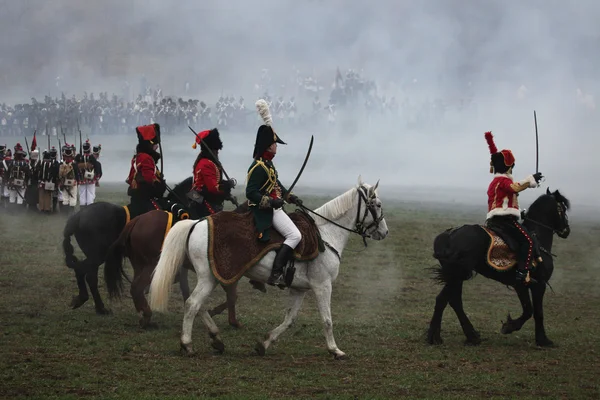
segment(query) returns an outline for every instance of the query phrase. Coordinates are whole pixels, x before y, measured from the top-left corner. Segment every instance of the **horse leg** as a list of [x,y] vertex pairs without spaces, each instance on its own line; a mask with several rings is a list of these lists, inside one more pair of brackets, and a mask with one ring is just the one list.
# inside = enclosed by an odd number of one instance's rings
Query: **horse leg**
[[288,328],[292,326],[296,319],[303,302],[306,292],[290,288],[289,291],[290,295],[289,302],[290,300],[290,305],[286,313],[283,323],[267,334],[265,342],[258,342],[255,349],[260,356],[264,356],[266,351],[272,343],[276,341],[280,335],[284,333]]
[[[211,310],[208,311],[209,315],[212,317],[216,315],[220,315],[221,313],[227,309],[227,299],[226,301],[217,306]],[[228,289],[226,285],[221,285],[225,292],[227,293]]]
[[464,311],[463,306],[462,297],[463,281],[459,281],[453,283],[450,287],[450,291],[448,299],[450,305],[456,313],[464,333],[467,339],[465,344],[477,345],[481,343],[480,334],[475,329]]
[[526,321],[530,319],[533,314],[533,309],[528,289],[521,285],[517,285],[515,289],[521,303],[523,311],[521,316],[514,320],[511,318],[510,313],[507,316],[507,321],[502,323],[501,333],[505,334],[509,334],[515,331],[520,330]]
[[541,347],[551,347],[555,345],[546,335],[544,326],[543,315],[543,300],[546,288],[545,283],[540,283],[532,286],[533,311],[533,315],[535,320],[535,332],[536,344]]
[[148,304],[143,290],[151,283],[151,267],[143,269],[141,273],[138,274],[134,266],[135,275],[131,285],[130,292],[137,312],[142,314],[139,322],[141,327],[145,329],[156,328],[158,327],[156,323],[151,323],[152,312]]
[[71,303],[71,307],[74,309],[81,307],[89,298],[89,297],[86,285],[85,274],[86,273],[79,270],[75,270],[76,279],[79,291],[79,295],[73,296]]
[[181,267],[179,271],[179,284],[182,295],[184,302],[189,298],[190,294],[190,292],[188,280],[188,271],[185,267]]
[[314,288],[312,289],[315,293],[318,308],[324,325],[324,333],[328,350],[330,354],[334,355],[334,358],[338,360],[346,358],[346,354],[337,347],[333,334],[333,324],[331,314],[331,299],[332,289],[331,282],[324,282],[322,286]]
[[96,313],[100,315],[107,315],[111,313],[110,310],[106,309],[104,304],[101,298],[98,288],[98,273],[99,265],[96,265],[88,270],[85,276],[88,285],[91,293],[94,300],[95,305]]
[[237,321],[236,313],[237,291],[237,287],[238,281],[224,288],[226,292],[226,301],[228,312],[228,321],[231,326],[237,329],[241,328],[242,324]]
[[433,316],[431,320],[429,329],[427,335],[427,342],[432,345],[434,344],[436,345],[444,343],[441,337],[441,325],[443,313],[448,303],[449,299],[450,285],[452,284],[447,283],[442,289],[436,298],[436,302]]
[[[194,320],[196,315],[199,311],[207,298],[215,287],[217,283],[215,277],[206,277],[198,276],[197,286],[186,301],[180,347],[189,355],[193,354],[192,341],[192,332]],[[212,340],[212,347],[221,352],[224,352],[224,345],[219,336],[219,332],[218,328],[206,310],[202,315],[203,321],[209,331],[209,335]]]

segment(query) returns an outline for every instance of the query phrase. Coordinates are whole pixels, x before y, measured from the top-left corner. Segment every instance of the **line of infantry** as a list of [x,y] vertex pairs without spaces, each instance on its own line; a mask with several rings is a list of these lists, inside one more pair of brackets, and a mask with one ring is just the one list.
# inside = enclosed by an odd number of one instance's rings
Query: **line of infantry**
[[[278,144],[285,144],[272,127],[270,121],[266,120],[258,129],[253,152],[253,159],[247,173],[245,193],[248,207],[254,216],[257,240],[268,241],[269,228],[273,227],[285,240],[274,261],[273,269],[267,284],[284,287],[282,275],[285,266],[293,256],[293,250],[301,240],[301,234],[284,210],[285,203],[302,205],[302,201],[295,195],[288,192],[280,180],[273,161],[277,153]],[[524,189],[537,187],[542,177],[541,173],[534,174],[521,181],[514,181],[512,175],[516,160],[509,149],[498,151],[494,143],[492,133],[488,131],[485,135],[491,155],[490,172],[495,175],[488,188],[488,208],[486,224],[492,228],[496,227],[511,235],[519,244],[518,266],[515,271],[517,280],[525,285],[530,283],[530,270],[535,254],[534,241],[523,225],[519,222],[520,214],[517,195]],[[219,152],[224,148],[219,132],[216,128],[198,133],[193,148],[200,144],[200,152],[193,164],[193,185],[187,197],[191,200],[190,208],[194,209],[196,217],[201,218],[223,210],[224,201],[232,199],[231,191],[237,184],[235,179],[223,180],[223,168],[219,160]],[[161,156],[158,152],[160,141],[160,125],[153,124],[135,128],[139,143],[131,163],[128,179],[129,187],[131,218],[154,209],[165,209],[163,196],[167,185],[156,164]]]
[[102,176],[102,167],[99,159],[102,146],[92,146],[88,140],[82,144],[80,154],[76,153],[75,146],[66,143],[62,146],[60,158],[57,149],[53,146],[43,151],[40,161],[35,135],[27,159],[27,153],[19,142],[14,147],[14,153],[5,145],[0,145],[0,210],[6,210],[12,212],[27,211],[48,214],[55,212],[69,215],[73,213],[79,199],[80,208],[95,203],[96,189]]

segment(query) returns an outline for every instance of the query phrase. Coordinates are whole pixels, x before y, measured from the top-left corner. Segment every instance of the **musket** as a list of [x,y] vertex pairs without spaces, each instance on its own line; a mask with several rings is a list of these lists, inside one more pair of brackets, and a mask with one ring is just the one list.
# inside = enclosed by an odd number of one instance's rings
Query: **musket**
[[300,170],[292,184],[287,190],[285,194],[282,197],[284,198],[292,192],[292,190],[298,181],[304,170],[306,166],[311,153],[314,139],[314,135],[311,135],[311,139],[310,141],[309,148],[302,166]]
[[50,149],[50,139],[48,131],[47,122],[46,124],[46,133],[48,144],[48,152]]
[[31,153],[27,138],[25,135],[25,141],[27,149],[28,154],[31,156]]
[[[213,159],[214,160],[212,160],[223,173],[225,175],[226,179],[230,181],[231,180],[228,174],[227,174],[220,161],[215,155],[210,148],[206,145],[201,137],[188,125],[188,128],[194,133],[195,137],[199,139],[201,144],[206,150]],[[229,200],[238,208],[239,204],[235,196],[230,196]]]
[[78,128],[80,141],[79,146],[79,154],[81,154],[83,153],[82,146],[82,136],[79,123],[79,118],[77,118],[77,126]]
[[[66,138],[66,136],[63,129],[62,122],[62,120],[60,124],[61,133],[63,137],[65,144],[67,143]],[[60,144],[60,139],[59,142]]]
[[534,109],[534,122],[535,126],[536,142],[536,174],[539,173],[539,145],[538,134],[537,119],[536,112]]

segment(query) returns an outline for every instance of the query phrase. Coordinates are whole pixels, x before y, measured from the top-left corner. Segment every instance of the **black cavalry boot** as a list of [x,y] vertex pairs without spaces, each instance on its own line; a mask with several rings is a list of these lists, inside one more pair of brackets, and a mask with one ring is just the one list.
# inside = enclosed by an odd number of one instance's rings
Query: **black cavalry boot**
[[530,276],[530,271],[526,268],[525,263],[526,262],[520,261],[517,265],[516,273],[516,277],[517,283],[521,284],[526,286],[532,283],[537,283],[537,281]]
[[273,268],[270,276],[267,282],[267,284],[274,286],[275,285],[285,285],[283,277],[283,270],[286,265],[293,255],[293,249],[289,246],[284,243],[278,252],[274,261]]

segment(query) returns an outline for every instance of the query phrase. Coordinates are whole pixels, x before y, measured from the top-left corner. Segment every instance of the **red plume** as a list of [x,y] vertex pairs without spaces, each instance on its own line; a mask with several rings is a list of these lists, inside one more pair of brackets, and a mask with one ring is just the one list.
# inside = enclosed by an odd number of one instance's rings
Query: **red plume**
[[492,132],[490,131],[486,132],[485,133],[485,138],[488,144],[490,152],[490,154],[494,154],[498,152],[497,149],[497,148],[494,142]]
[[31,147],[30,151],[33,152],[37,147],[36,132],[34,132],[33,141],[32,139]]

